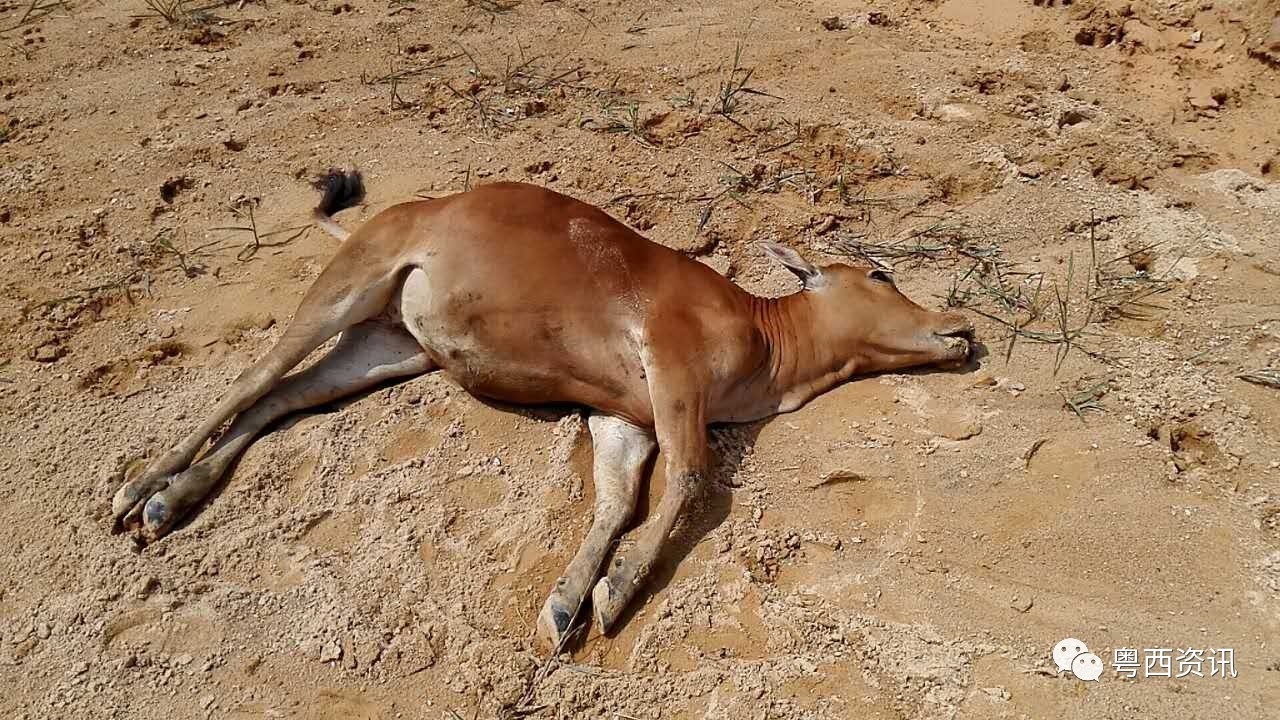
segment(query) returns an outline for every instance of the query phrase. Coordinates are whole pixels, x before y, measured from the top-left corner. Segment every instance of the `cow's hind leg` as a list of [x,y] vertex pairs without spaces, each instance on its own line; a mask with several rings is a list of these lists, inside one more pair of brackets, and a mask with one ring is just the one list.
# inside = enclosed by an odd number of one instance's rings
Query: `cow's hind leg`
[[563,575],[557,580],[538,617],[538,630],[556,649],[566,634],[588,591],[597,578],[611,544],[634,513],[644,466],[657,445],[650,431],[638,428],[624,421],[604,415],[592,415],[588,420],[594,447],[594,464],[595,506],[594,519],[585,539]]
[[181,472],[165,478],[161,484],[146,483],[142,489],[130,492],[130,496],[149,491],[148,495],[135,502],[141,509],[140,536],[150,542],[157,540],[212,491],[232,463],[267,426],[288,414],[333,401],[392,379],[422,374],[432,369],[433,364],[414,338],[400,326],[381,321],[366,321],[344,331],[334,349],[309,368],[287,377],[268,393],[238,415],[224,436],[197,462]]
[[172,475],[186,469],[207,440],[232,416],[246,410],[275,386],[286,373],[327,340],[357,324],[375,317],[385,310],[398,284],[402,269],[395,258],[374,257],[366,243],[353,235],[308,290],[282,337],[268,353],[236,379],[223,397],[199,425],[169,450],[150,463],[138,480],[124,485],[113,497],[112,510],[118,526],[131,530],[140,525],[143,503],[170,483]]

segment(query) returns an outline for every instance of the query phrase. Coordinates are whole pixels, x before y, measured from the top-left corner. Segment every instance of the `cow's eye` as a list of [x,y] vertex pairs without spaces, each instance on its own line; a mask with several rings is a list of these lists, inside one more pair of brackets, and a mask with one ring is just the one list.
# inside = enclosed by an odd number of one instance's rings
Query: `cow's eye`
[[893,279],[890,273],[880,269],[874,269],[869,271],[867,277],[874,281],[886,283],[892,285],[893,283]]

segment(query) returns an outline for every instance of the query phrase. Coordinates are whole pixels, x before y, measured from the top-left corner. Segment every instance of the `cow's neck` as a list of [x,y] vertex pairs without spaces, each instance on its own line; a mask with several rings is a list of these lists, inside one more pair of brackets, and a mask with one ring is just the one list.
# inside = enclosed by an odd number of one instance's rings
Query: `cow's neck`
[[752,389],[773,412],[789,412],[851,377],[863,363],[860,358],[841,357],[837,352],[837,344],[830,338],[820,337],[821,329],[815,321],[811,299],[806,293],[800,292],[778,298],[752,298],[752,316],[757,329],[763,337],[767,357],[763,359],[765,366],[754,381]]

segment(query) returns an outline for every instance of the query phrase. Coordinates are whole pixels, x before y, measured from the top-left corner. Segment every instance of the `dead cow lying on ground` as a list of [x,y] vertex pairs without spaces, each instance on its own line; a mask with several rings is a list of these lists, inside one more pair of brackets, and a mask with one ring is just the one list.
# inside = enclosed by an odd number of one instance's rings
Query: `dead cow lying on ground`
[[[706,467],[707,425],[713,422],[745,422],[789,411],[856,374],[931,364],[961,364],[968,357],[971,325],[962,315],[927,311],[902,295],[883,270],[839,264],[818,269],[788,247],[766,243],[765,251],[801,278],[803,291],[777,299],[756,298],[701,263],[640,236],[596,207],[537,186],[514,183],[489,184],[449,197],[393,205],[348,234],[329,216],[360,201],[363,191],[359,174],[332,172],[320,182],[324,192],[315,220],[344,243],[306,294],[278,344],[239,378],[200,426],[116,492],[112,509],[120,527],[155,542],[214,488],[230,464],[267,425],[287,414],[347,396],[388,380],[442,370],[475,395],[519,404],[574,403],[588,407],[594,448],[595,515],[587,537],[544,604],[537,626],[555,645],[564,636],[593,582],[592,604],[599,627],[608,632],[642,584]],[[668,486],[634,547],[613,559],[605,577],[598,579],[610,546],[634,512],[644,466],[658,445],[666,453]],[[338,333],[342,338],[328,355],[301,373],[284,374]],[[197,463],[191,463],[205,442],[233,415],[231,427]]]

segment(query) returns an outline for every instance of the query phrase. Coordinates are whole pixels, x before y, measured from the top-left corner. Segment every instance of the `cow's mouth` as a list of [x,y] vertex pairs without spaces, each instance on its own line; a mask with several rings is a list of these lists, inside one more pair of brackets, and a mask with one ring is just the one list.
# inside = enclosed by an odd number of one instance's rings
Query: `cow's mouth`
[[934,331],[934,336],[942,347],[939,358],[939,362],[949,365],[961,365],[967,360],[971,352],[974,328],[971,323],[963,323],[947,329]]

